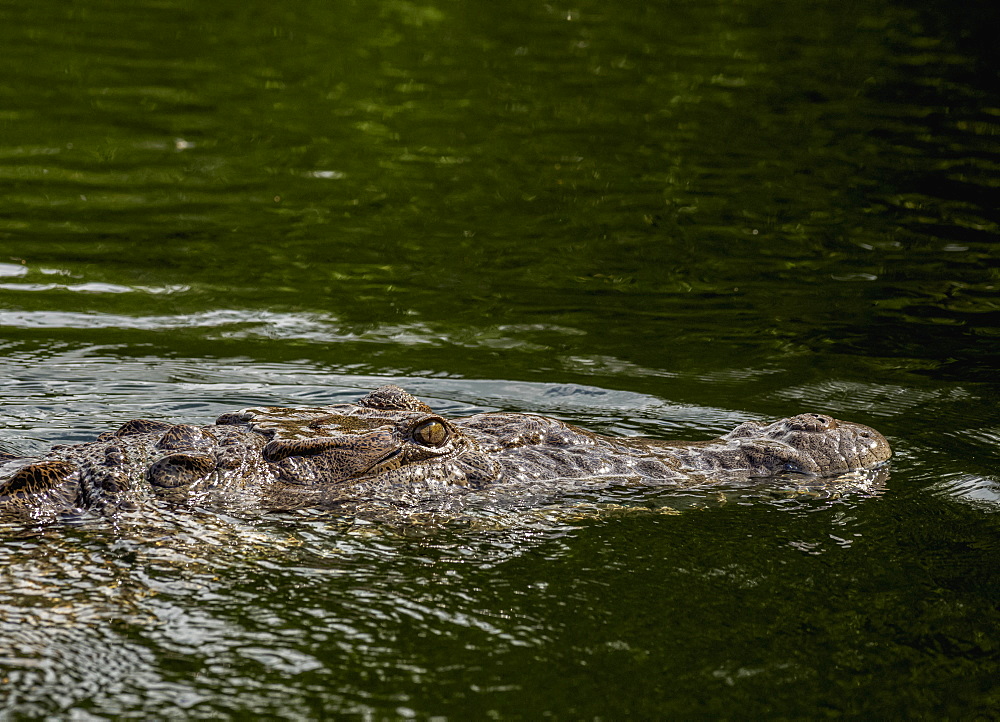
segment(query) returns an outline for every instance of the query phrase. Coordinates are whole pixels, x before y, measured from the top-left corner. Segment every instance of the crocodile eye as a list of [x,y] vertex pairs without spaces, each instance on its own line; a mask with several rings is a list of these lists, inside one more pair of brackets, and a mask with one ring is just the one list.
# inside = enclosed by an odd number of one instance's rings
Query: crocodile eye
[[443,422],[438,420],[429,420],[415,427],[412,433],[414,440],[423,445],[436,447],[444,444],[448,437],[448,432],[447,428]]

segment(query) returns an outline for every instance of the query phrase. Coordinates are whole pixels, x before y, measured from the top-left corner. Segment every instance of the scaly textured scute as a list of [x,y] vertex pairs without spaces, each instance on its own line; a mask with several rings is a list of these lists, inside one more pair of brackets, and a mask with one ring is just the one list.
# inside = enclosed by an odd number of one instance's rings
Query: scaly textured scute
[[214,458],[203,454],[175,453],[161,458],[149,466],[147,473],[147,479],[153,486],[170,489],[189,485],[212,472],[217,466]]
[[135,419],[125,423],[114,432],[114,436],[119,437],[125,437],[146,434],[170,429],[172,425],[168,423],[158,421],[142,419]]
[[70,476],[77,471],[77,467],[71,463],[58,461],[43,461],[20,468],[0,486],[0,495],[4,496],[41,494],[57,488]]
[[385,385],[369,393],[358,401],[356,405],[368,408],[401,411],[414,411],[432,413],[432,409],[425,403],[396,385]]
[[22,467],[0,483],[0,518],[14,518],[34,521],[47,518],[55,518],[60,514],[74,511],[85,502],[79,470],[75,464],[62,461],[41,461]]
[[157,443],[156,448],[163,450],[179,450],[193,448],[206,439],[206,431],[199,427],[181,424],[169,427]]

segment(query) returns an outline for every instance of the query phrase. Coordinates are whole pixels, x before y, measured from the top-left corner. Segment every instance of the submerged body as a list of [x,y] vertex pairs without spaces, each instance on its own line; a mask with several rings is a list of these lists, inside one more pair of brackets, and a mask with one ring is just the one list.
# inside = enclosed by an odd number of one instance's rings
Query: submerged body
[[365,504],[416,505],[430,498],[461,495],[471,490],[530,489],[532,484],[572,480],[611,478],[630,482],[661,484],[772,476],[789,472],[825,476],[875,468],[888,460],[892,452],[883,436],[872,429],[819,414],[803,414],[769,424],[745,423],[719,439],[700,442],[677,442],[603,436],[552,419],[524,414],[494,412],[447,420],[399,387],[383,386],[354,403],[307,409],[262,408],[221,415],[213,425],[195,426],[137,420],[86,444],[56,447],[40,458],[10,458],[0,470],[0,518],[44,520],[88,510],[105,513],[138,508],[154,499],[219,509],[267,511],[313,508],[353,511]]

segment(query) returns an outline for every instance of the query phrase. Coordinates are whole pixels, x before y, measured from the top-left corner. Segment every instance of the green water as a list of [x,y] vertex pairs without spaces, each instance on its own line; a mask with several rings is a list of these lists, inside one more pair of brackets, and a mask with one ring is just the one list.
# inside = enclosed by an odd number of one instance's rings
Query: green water
[[706,439],[743,422],[815,409],[876,426],[898,451],[883,493],[836,498],[663,491],[606,513],[506,518],[465,528],[393,530],[321,515],[248,519],[169,509],[162,520],[91,521],[8,536],[0,548],[0,701],[2,718],[540,718],[974,718],[1000,706],[1000,483],[998,459],[1000,89],[993,5],[973,2],[605,2],[254,2],[6,0],[0,6],[0,449],[37,452],[54,443],[85,441],[133,416],[206,424],[220,412],[256,404],[311,405],[349,400],[386,381],[400,383],[449,415],[488,409],[540,412],[611,433]]

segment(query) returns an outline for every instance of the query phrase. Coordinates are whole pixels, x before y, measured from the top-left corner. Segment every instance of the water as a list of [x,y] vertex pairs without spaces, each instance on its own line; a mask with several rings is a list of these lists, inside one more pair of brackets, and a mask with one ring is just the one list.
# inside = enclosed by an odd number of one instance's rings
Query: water
[[400,383],[448,415],[496,409],[545,413],[609,433],[696,439],[724,433],[740,422],[817,409],[879,428],[898,452],[882,492],[835,499],[757,489],[578,498],[576,508],[484,517],[474,524],[393,528],[312,514],[247,519],[165,508],[163,518],[84,522],[7,536],[0,550],[0,692],[5,718],[212,717],[521,718],[920,716],[991,716],[1000,701],[997,360],[1000,350],[996,197],[1000,126],[994,8],[984,3],[656,3],[303,2],[290,4],[15,0],[0,3],[0,389],[0,449],[30,452],[87,439],[134,416],[205,423],[222,411],[258,404],[311,405],[349,400],[384,382]]

